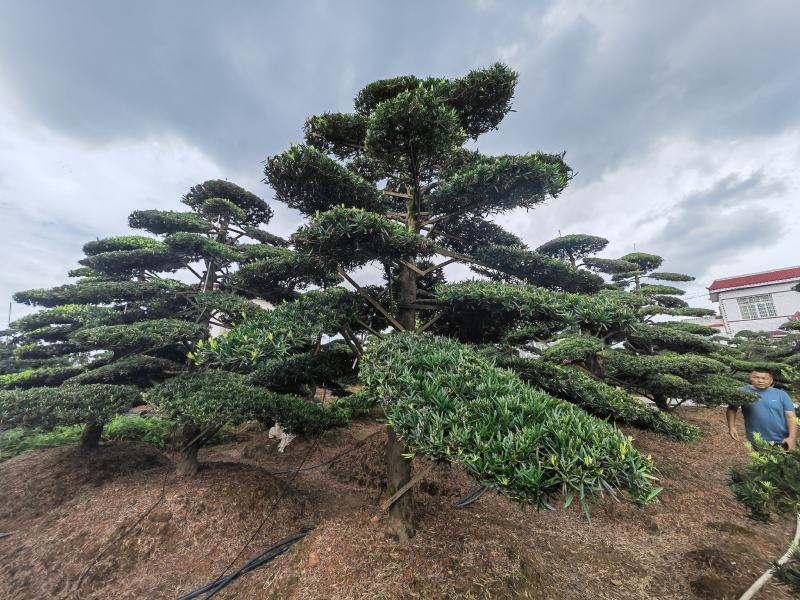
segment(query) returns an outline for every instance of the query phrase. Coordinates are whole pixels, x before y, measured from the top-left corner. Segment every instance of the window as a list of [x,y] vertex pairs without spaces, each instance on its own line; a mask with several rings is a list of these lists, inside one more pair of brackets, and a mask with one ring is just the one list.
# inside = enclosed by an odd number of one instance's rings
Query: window
[[747,320],[774,317],[778,316],[777,315],[772,296],[771,294],[768,295],[762,295],[738,298],[737,300],[740,310],[743,319]]

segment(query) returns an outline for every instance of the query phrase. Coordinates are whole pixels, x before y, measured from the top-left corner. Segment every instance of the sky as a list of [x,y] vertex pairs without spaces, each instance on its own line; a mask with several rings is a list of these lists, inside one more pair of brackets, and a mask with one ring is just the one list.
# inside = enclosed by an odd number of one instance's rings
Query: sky
[[[65,284],[86,240],[128,233],[127,216],[134,209],[181,209],[180,198],[193,185],[214,177],[234,181],[270,202],[276,214],[268,230],[287,236],[303,222],[299,214],[278,203],[263,179],[263,161],[301,140],[304,118],[327,111],[350,111],[357,91],[373,80],[407,74],[454,77],[501,60],[520,73],[513,109],[497,130],[478,139],[477,147],[489,154],[562,151],[577,174],[564,194],[529,212],[518,211],[500,216],[497,221],[534,247],[560,234],[583,233],[603,236],[612,242],[601,255],[614,258],[637,249],[665,256],[664,270],[686,272],[698,277],[686,290],[692,304],[710,306],[705,289],[716,278],[800,264],[800,101],[800,4],[794,0],[631,1],[369,0],[239,1],[183,0],[137,2],[0,0],[0,224],[5,239],[0,254],[0,319],[3,327],[14,291]],[[15,303],[11,320],[31,310]]]

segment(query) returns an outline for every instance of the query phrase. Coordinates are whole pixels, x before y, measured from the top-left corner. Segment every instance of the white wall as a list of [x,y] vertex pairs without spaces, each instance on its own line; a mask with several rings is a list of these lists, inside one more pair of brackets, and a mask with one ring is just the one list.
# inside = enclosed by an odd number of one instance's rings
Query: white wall
[[[727,333],[734,335],[741,330],[760,331],[774,331],[791,316],[800,310],[800,293],[790,289],[799,282],[793,281],[753,286],[730,290],[724,290],[719,292],[720,311],[724,321]],[[745,319],[742,315],[736,298],[742,297],[771,294],[777,314],[775,318],[753,319]]]

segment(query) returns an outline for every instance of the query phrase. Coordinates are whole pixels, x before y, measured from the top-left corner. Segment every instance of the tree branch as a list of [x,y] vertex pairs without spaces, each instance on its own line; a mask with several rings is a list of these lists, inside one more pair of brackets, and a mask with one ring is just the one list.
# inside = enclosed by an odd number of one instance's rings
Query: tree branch
[[384,339],[384,335],[371,327],[360,319],[356,318],[355,321],[363,327],[372,334],[380,339]]
[[429,328],[440,319],[445,314],[443,310],[442,312],[440,312],[427,322],[417,329],[417,333],[421,333],[425,331]]
[[386,318],[395,329],[401,332],[405,330],[401,324],[375,299],[365,290],[354,281],[341,267],[337,267],[337,272],[353,286],[359,294],[363,297],[377,310]]

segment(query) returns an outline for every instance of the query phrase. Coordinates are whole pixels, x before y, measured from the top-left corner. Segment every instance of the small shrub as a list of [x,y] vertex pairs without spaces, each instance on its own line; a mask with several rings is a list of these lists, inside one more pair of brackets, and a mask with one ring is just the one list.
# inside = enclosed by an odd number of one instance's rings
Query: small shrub
[[17,428],[8,430],[0,433],[0,461],[4,461],[29,451],[65,445],[76,444],[80,439],[83,429],[82,425],[56,427],[50,431],[44,431],[39,429]]

